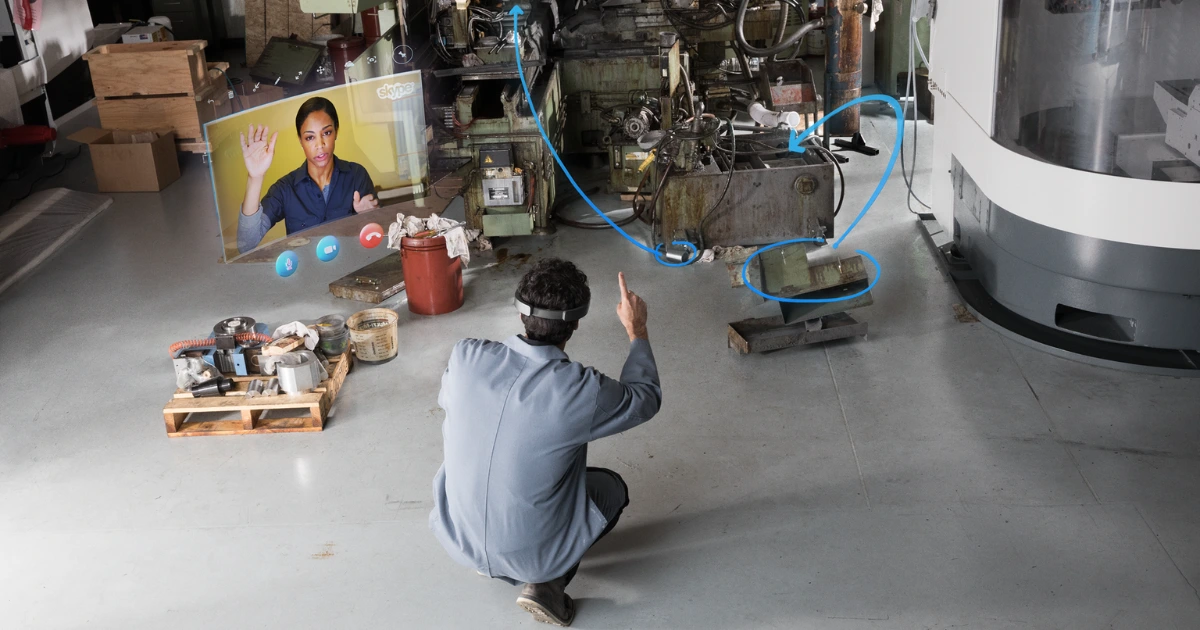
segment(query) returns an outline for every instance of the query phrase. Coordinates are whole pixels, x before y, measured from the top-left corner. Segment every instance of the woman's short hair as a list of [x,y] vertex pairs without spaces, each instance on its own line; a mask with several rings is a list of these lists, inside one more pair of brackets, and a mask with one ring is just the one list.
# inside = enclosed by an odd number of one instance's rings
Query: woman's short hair
[[305,120],[313,113],[318,112],[325,112],[331,119],[336,131],[339,127],[339,121],[337,112],[335,107],[328,99],[321,97],[312,97],[304,102],[300,107],[296,116],[296,126],[297,134],[299,135]]
[[[582,306],[590,301],[590,293],[586,275],[571,262],[555,258],[539,260],[522,278],[516,291],[521,301],[536,308],[551,310],[569,310]],[[527,339],[555,345],[560,345],[570,339],[579,322],[552,320],[531,316],[522,316]]]

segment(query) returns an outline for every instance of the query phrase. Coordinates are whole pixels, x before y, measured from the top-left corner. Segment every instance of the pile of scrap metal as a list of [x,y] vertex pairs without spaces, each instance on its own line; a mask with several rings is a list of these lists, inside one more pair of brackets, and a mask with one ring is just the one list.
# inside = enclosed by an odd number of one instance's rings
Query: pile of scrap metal
[[[825,8],[812,12],[799,0],[598,0],[484,3],[479,0],[434,0],[430,8],[431,33],[444,66],[434,72],[429,92],[434,118],[435,157],[467,162],[464,201],[468,225],[491,238],[552,232],[556,223],[580,228],[607,229],[609,224],[554,216],[572,198],[558,192],[554,160],[532,115],[535,110],[548,138],[560,154],[607,162],[606,192],[628,196],[634,211],[617,225],[644,224],[653,248],[662,246],[667,259],[684,260],[694,253],[671,245],[678,240],[698,244],[701,248],[762,245],[795,238],[831,238],[844,189],[835,204],[835,173],[844,159],[828,151],[829,135],[852,136],[858,132],[858,108],[851,107],[824,124],[825,137],[808,140],[803,154],[789,151],[789,133],[815,123],[823,106],[810,68],[802,57],[814,33],[826,35],[826,107],[836,107],[861,95],[861,17],[874,4],[855,0],[828,0]],[[534,103],[527,103],[515,57],[519,54]],[[518,22],[509,13],[514,5],[524,12]]]
[[222,396],[235,389],[233,377],[265,376],[248,382],[245,394],[248,397],[303,393],[317,387],[329,374],[329,357],[344,355],[349,349],[349,335],[344,318],[331,314],[310,325],[295,322],[282,326],[271,336],[266,325],[244,316],[224,319],[215,325],[211,336],[175,342],[169,349],[175,373],[177,387],[195,397]]

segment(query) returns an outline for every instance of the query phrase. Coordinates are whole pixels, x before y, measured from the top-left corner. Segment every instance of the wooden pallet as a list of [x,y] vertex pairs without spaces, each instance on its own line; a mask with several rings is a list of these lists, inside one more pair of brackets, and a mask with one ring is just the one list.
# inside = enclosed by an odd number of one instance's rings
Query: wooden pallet
[[[258,376],[234,377],[235,389],[224,396],[196,398],[184,390],[177,390],[173,398],[163,409],[167,435],[173,437],[255,434],[260,433],[315,432],[323,431],[324,421],[352,365],[352,356],[348,353],[331,359],[331,376],[311,392],[293,395],[284,394],[246,399],[245,395],[248,383],[255,378],[267,380],[271,377]],[[191,415],[227,414],[240,411],[241,419],[219,420],[189,419]],[[280,418],[263,418],[264,411],[295,410],[303,415]]]

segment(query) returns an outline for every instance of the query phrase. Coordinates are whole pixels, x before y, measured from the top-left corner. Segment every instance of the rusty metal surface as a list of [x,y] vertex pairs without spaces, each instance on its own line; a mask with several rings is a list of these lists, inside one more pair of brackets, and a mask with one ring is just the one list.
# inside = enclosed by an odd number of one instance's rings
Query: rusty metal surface
[[818,111],[817,94],[812,70],[803,59],[783,60],[774,60],[768,59],[765,64],[765,72],[761,74],[762,81],[769,87],[769,108],[784,111],[792,111],[808,114],[814,114]]
[[[862,43],[862,16],[854,9],[863,0],[836,0],[830,15],[833,19],[833,24],[826,28],[827,40],[827,64],[825,76],[826,111],[831,111],[861,95]],[[833,117],[826,123],[829,135],[848,136],[860,131],[860,107],[854,106]]]
[[741,354],[773,351],[798,346],[858,336],[866,336],[868,329],[866,322],[859,322],[844,312],[821,317],[822,327],[817,330],[810,330],[803,321],[793,324],[785,324],[782,317],[750,319],[729,324],[728,337],[729,346]]
[[765,163],[769,168],[750,168],[735,170],[727,193],[717,208],[713,207],[726,184],[729,172],[722,172],[714,166],[703,172],[671,176],[664,187],[658,207],[663,238],[669,239],[678,231],[688,230],[697,231],[711,208],[711,217],[703,229],[704,246],[762,245],[792,238],[821,236],[831,239],[834,235],[833,207],[834,201],[834,165],[814,150],[795,159],[773,160]]

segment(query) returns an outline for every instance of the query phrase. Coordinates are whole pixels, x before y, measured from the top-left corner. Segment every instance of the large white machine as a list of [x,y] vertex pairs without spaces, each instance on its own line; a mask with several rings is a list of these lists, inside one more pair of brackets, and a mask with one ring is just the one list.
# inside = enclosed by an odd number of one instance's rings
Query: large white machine
[[[936,115],[933,167],[933,210],[941,227],[954,238],[953,257],[959,257],[1002,315],[1018,323],[1008,327],[1030,337],[1073,339],[1084,347],[1118,349],[1111,357],[1133,357],[1136,349],[1161,349],[1195,370],[1200,348],[1200,2],[1189,0],[928,0],[932,29],[930,76]],[[920,15],[926,2],[917,0],[913,15]]]

